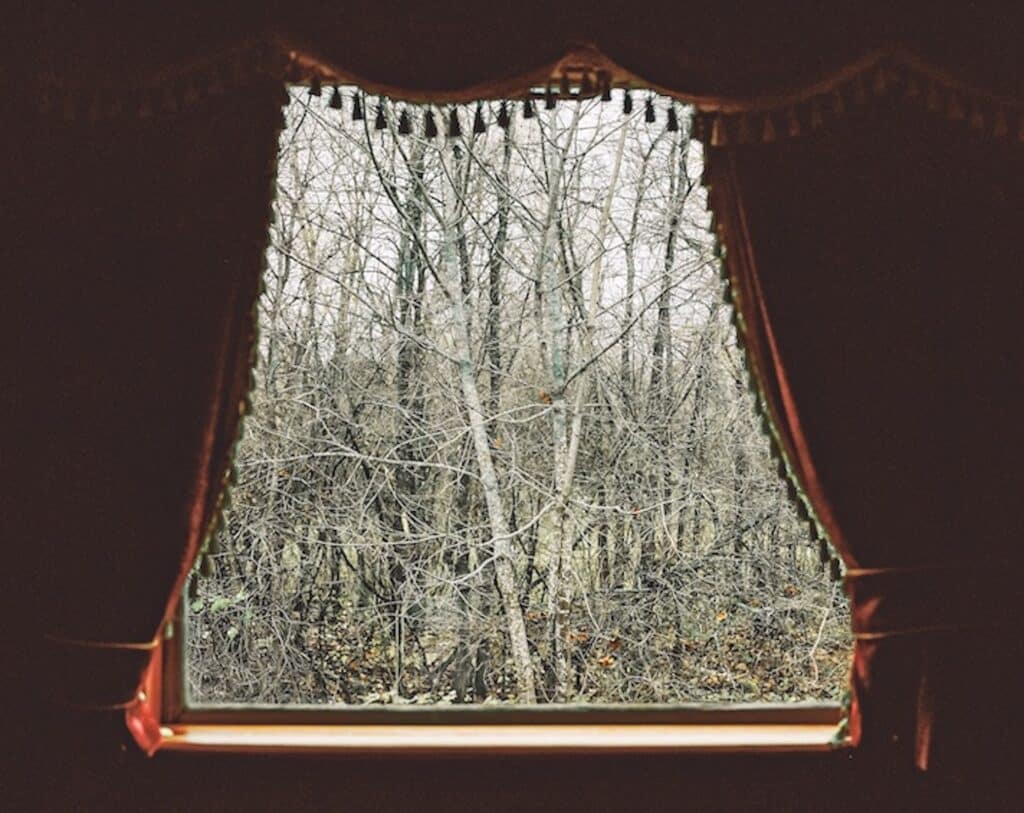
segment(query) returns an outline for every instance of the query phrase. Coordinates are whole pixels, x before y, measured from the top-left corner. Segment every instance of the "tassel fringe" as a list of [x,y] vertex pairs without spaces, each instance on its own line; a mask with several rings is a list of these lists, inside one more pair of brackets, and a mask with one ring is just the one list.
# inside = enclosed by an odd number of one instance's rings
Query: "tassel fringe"
[[[868,61],[831,84],[771,106],[752,106],[724,111],[704,111],[693,121],[694,136],[712,145],[764,143],[809,136],[860,106],[874,105],[881,98],[909,104],[959,123],[977,136],[1024,144],[1024,100],[998,96],[962,83],[906,52],[889,52]],[[340,113],[347,105],[338,77],[293,54],[287,55],[264,43],[250,44],[191,69],[189,73],[127,90],[72,88],[52,82],[39,82],[33,90],[39,111],[60,118],[98,122],[124,116],[147,118],[184,111],[208,98],[232,92],[257,75],[306,84],[307,104],[320,97],[325,107]],[[541,98],[546,109],[554,109],[559,101],[593,99],[611,102],[616,84],[611,71],[599,63],[567,65],[540,91],[522,97],[522,119],[534,118]],[[393,127],[402,135],[413,135],[413,109],[397,106],[393,114],[386,109],[395,102],[379,96],[374,109],[374,129]],[[472,119],[473,133],[484,134],[490,124],[482,101],[476,103]],[[351,120],[364,121],[369,114],[362,93],[356,91],[351,98]],[[668,132],[677,132],[680,124],[676,101],[669,101],[663,111]],[[494,120],[502,130],[510,127],[514,107],[504,99]],[[644,120],[651,125],[659,120],[654,94],[644,97]],[[447,131],[451,137],[462,137],[458,106],[450,108]],[[635,111],[631,87],[621,84],[622,113],[629,116]],[[422,135],[428,138],[438,135],[438,122],[424,112]],[[283,91],[284,103],[294,97]]]
[[968,93],[961,85],[945,85],[932,75],[907,64],[882,63],[854,75],[841,84],[800,100],[776,107],[725,113],[706,111],[699,114],[694,127],[695,136],[711,146],[724,146],[729,144],[767,143],[800,137],[821,129],[828,121],[846,117],[851,108],[868,107],[877,98],[896,99],[952,121],[961,123],[973,133],[998,140],[1005,139],[1011,134],[1012,121],[1021,121],[1018,140],[1024,144],[1024,103],[998,102],[979,93]]
[[458,114],[457,108],[452,107],[449,114],[448,135],[449,138],[459,138],[462,134],[461,126]]
[[[727,112],[703,111],[693,123],[695,137],[715,143],[750,143],[808,136],[861,105],[871,105],[884,98],[917,105],[933,114],[960,123],[978,136],[1024,144],[1024,99],[997,95],[955,80],[909,52],[895,50],[867,59],[845,76],[806,95],[788,98],[773,105],[739,105]],[[55,117],[96,123],[121,117],[151,118],[184,111],[205,100],[236,91],[258,76],[305,84],[308,102],[321,97],[327,109],[341,112],[347,105],[338,77],[300,57],[265,43],[250,43],[188,69],[188,73],[123,88],[76,87],[42,78],[32,88],[39,112]],[[597,98],[610,102],[615,83],[611,72],[599,62],[564,67],[541,92],[523,97],[523,120],[535,117],[537,101],[543,97],[546,110],[553,110],[558,100]],[[364,121],[368,114],[361,93],[352,95],[351,121]],[[635,111],[630,87],[623,84],[622,114],[630,115]],[[667,128],[674,132],[680,123],[670,101],[667,111]],[[646,100],[643,117],[649,124],[657,121],[656,109]],[[496,121],[504,129],[512,122],[508,104]],[[406,136],[406,129],[396,108],[393,127]],[[481,133],[474,115],[473,132]],[[392,102],[382,97],[383,109]],[[430,129],[425,116],[423,133]],[[386,109],[383,129],[388,126]]]

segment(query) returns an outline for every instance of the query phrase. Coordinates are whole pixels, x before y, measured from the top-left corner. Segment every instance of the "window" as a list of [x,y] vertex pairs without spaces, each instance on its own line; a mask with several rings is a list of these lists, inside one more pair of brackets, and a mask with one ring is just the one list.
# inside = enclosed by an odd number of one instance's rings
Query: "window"
[[530,102],[426,108],[378,100],[349,87],[317,96],[295,88],[281,139],[275,212],[263,294],[254,408],[236,456],[239,474],[210,576],[193,581],[168,680],[182,719],[389,722],[396,719],[513,720],[541,711],[551,720],[617,721],[712,722],[729,718],[698,704],[802,704],[743,709],[735,721],[834,721],[851,649],[845,601],[789,500],[760,425],[719,276],[689,109],[641,91],[548,106],[542,93]]

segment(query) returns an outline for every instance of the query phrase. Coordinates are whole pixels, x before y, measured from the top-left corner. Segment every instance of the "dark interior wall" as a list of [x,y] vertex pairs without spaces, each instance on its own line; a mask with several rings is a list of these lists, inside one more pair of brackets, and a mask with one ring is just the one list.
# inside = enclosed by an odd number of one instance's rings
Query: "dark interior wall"
[[[434,759],[405,757],[315,758],[160,753],[146,759],[128,739],[120,716],[79,715],[58,710],[32,692],[48,662],[33,656],[32,607],[64,607],[68,598],[55,588],[53,547],[63,536],[40,539],[47,508],[33,480],[19,490],[11,485],[32,479],[10,462],[23,427],[7,423],[0,453],[8,458],[0,482],[0,543],[4,551],[0,613],[7,625],[0,640],[0,719],[6,740],[0,757],[0,811],[237,810],[455,811],[596,810],[656,811],[661,810],[871,811],[892,810],[1020,810],[1019,781],[1011,771],[986,779],[960,780],[915,774],[909,766],[879,757],[870,761],[842,752],[828,754],[723,756],[473,757]],[[159,22],[141,21],[147,38],[116,35],[113,48],[79,33],[87,25],[67,16],[66,3],[47,2],[56,10],[39,24],[66,33],[50,50],[74,68],[102,51],[116,71],[127,60],[159,63],[164,53],[147,35],[166,30],[170,19],[181,19],[181,10]],[[58,333],[55,316],[18,331],[5,267],[0,268],[0,353],[4,362],[22,352],[30,338]],[[950,33],[924,50],[932,55],[976,47],[970,33],[978,27],[950,23],[948,16],[915,14],[906,31],[942,25]],[[977,81],[1008,78],[1019,86],[1019,40],[1007,33],[1001,40],[1012,44],[994,70],[968,74]],[[124,560],[117,560],[95,578],[90,596],[100,602],[123,591]],[[39,398],[13,414],[40,414],[56,428],[48,434],[59,438],[76,406],[73,402],[65,412]],[[0,237],[7,241],[26,203],[12,195],[0,209]],[[18,36],[12,64],[38,56],[39,36]],[[204,43],[234,38],[243,15],[225,12],[223,32],[217,28]],[[778,50],[783,68],[792,58],[763,27],[751,25],[750,33]],[[656,21],[629,39],[639,53],[648,51]],[[1003,693],[1010,704],[1016,681],[1010,675],[1000,686],[979,686],[979,691]],[[791,18],[766,9],[795,43],[811,41],[792,32]],[[324,28],[322,18],[276,4],[291,9],[291,18],[311,28]],[[403,51],[392,39],[374,52],[393,63]],[[589,8],[562,6],[561,18],[588,20]],[[866,31],[875,23],[858,5],[850,17]],[[81,518],[66,513],[51,519],[51,525],[81,526]],[[643,22],[632,7],[622,6],[623,21],[638,27]],[[515,9],[517,18],[529,19],[529,41],[537,34],[536,16]],[[67,43],[87,44],[82,59],[68,58]],[[47,241],[68,240],[67,232],[55,228],[44,236]],[[0,387],[14,393],[16,377],[1,375]],[[848,43],[852,28],[837,24],[834,30]],[[730,51],[716,46],[706,49],[728,61]],[[96,269],[78,255],[79,273]],[[825,17],[816,4],[805,4],[816,19]],[[190,37],[165,36],[176,48]],[[730,26],[720,26],[722,40],[735,34]],[[66,669],[51,677],[74,681]],[[105,551],[105,539],[99,535],[95,550]],[[35,494],[37,505],[16,498]],[[57,167],[61,152],[47,153]],[[647,73],[660,76],[656,61]],[[66,290],[68,311],[74,296]],[[83,4],[80,15],[94,13]]]

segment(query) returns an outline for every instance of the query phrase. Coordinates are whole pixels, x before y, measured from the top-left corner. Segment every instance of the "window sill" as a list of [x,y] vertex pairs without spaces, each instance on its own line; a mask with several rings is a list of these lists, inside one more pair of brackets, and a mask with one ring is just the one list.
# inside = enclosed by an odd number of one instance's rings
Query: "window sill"
[[459,725],[237,725],[188,723],[163,726],[161,750],[201,752],[327,753],[346,754],[403,753],[423,755],[446,754],[506,754],[691,752],[696,753],[817,752],[834,750],[835,725],[823,724],[696,725],[692,724]]

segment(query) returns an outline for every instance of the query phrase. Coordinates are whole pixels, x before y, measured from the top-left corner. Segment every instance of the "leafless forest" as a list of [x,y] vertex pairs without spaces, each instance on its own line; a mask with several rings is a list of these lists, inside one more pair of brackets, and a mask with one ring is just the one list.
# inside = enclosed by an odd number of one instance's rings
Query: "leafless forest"
[[265,281],[253,404],[237,454],[239,475],[211,575],[201,579],[187,602],[187,673],[192,702],[333,703],[646,703],[836,699],[845,678],[850,640],[845,602],[787,496],[762,431],[720,281],[700,179],[701,147],[690,139],[690,110],[677,106],[678,129],[667,124],[668,99],[654,98],[656,122],[646,122],[647,96],[634,92],[634,112],[623,116],[622,99],[564,102],[524,119],[522,105],[485,107],[486,133],[474,132],[475,105],[458,108],[462,137],[449,136],[450,108],[432,110],[438,136],[425,138],[425,109],[362,99],[366,120],[353,121],[351,88],[340,111],[329,108],[327,89],[321,98],[294,90],[280,146],[277,195]]

